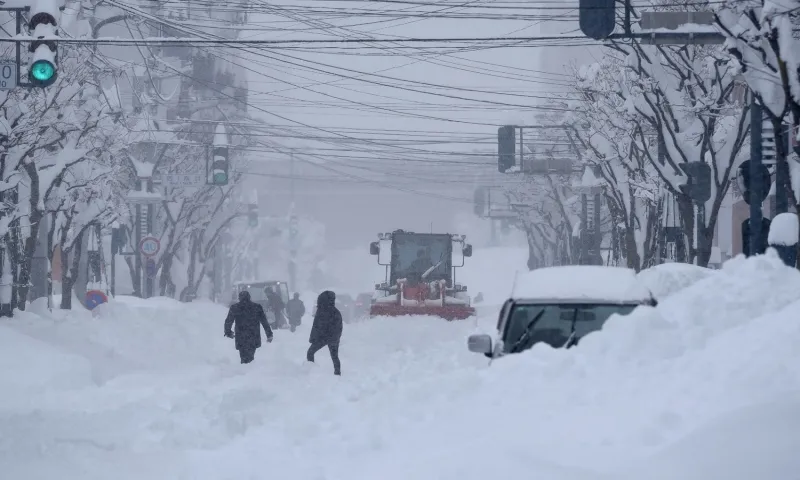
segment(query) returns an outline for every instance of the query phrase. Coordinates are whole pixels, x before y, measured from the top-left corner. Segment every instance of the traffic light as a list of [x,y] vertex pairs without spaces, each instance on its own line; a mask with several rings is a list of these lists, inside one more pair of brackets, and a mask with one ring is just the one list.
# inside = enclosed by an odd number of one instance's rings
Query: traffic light
[[251,203],[248,207],[248,225],[251,227],[258,227],[258,209],[257,211],[258,206]]
[[515,127],[510,125],[499,127],[498,132],[498,172],[503,173],[514,166],[515,162],[515,150],[516,146]]
[[603,40],[613,33],[616,26],[615,9],[615,0],[579,0],[579,26],[582,32],[588,37],[597,40]]
[[227,146],[215,146],[213,149],[213,160],[211,168],[212,172],[212,184],[216,186],[224,186],[228,184],[229,168],[229,163],[228,156],[229,154]]
[[58,9],[48,8],[54,4],[43,0],[33,2],[30,12],[31,17],[28,24],[29,34],[36,39],[30,43],[29,50],[32,54],[31,63],[29,70],[29,81],[32,86],[44,88],[52,85],[57,78],[57,42],[52,38],[57,37],[57,22],[56,15],[60,15]]
[[771,184],[771,176],[768,167],[762,164],[759,167],[755,178],[751,175],[750,168],[750,160],[746,160],[739,166],[738,185],[742,193],[744,201],[750,206],[751,200],[751,193],[755,188],[760,198],[760,202],[763,202],[768,196]]
[[711,169],[709,165],[704,162],[689,162],[679,164],[680,168],[687,177],[687,183],[679,186],[680,191],[692,199],[695,203],[703,203],[709,200],[711,195]]

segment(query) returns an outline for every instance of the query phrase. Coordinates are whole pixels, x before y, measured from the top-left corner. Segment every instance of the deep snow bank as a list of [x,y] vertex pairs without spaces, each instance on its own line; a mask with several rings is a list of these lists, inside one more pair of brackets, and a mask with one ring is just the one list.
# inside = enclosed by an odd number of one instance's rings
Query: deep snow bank
[[[800,364],[796,346],[800,340],[800,275],[771,256],[727,262],[724,269],[665,298],[657,308],[641,308],[629,316],[612,318],[605,329],[584,339],[578,348],[564,351],[543,346],[492,362],[466,351],[465,337],[477,329],[474,321],[446,322],[429,318],[392,318],[347,325],[341,349],[344,377],[334,378],[326,350],[317,353],[317,365],[303,365],[309,319],[295,335],[279,330],[275,342],[258,351],[254,365],[242,366],[221,328],[224,309],[212,305],[122,301],[101,318],[20,318],[0,323],[0,338],[14,334],[0,352],[0,363],[10,366],[21,354],[15,345],[76,365],[77,385],[52,385],[47,396],[31,395],[24,400],[0,396],[0,471],[10,478],[239,480],[272,477],[302,480],[484,479],[491,476],[566,480],[609,478],[631,480],[667,461],[682,480],[708,480],[714,462],[700,465],[685,452],[701,449],[722,459],[720,448],[734,449],[734,444],[718,445],[712,439],[747,426],[748,417],[763,419],[765,429],[757,438],[764,443],[758,462],[771,462],[770,478],[791,478],[800,469],[795,438],[774,430],[763,415],[770,403],[800,391]],[[737,480],[760,464],[746,455],[734,455],[723,478]],[[19,364],[12,375],[55,376],[54,364]],[[87,364],[95,373],[91,384],[79,368]],[[486,317],[478,326],[489,332],[495,321]],[[0,383],[11,374],[0,370]],[[795,403],[779,407],[790,413]]]
[[665,263],[645,269],[638,273],[638,278],[650,291],[655,298],[660,300],[714,274],[716,270],[701,267],[694,265],[682,263]]
[[[724,270],[666,298],[658,308],[641,308],[628,317],[613,317],[605,329],[584,339],[579,348],[566,351],[539,346],[524,354],[496,361],[491,369],[472,375],[473,390],[434,409],[436,421],[419,422],[401,435],[404,440],[415,438],[413,450],[426,467],[438,473],[424,478],[481,478],[497,465],[518,465],[520,473],[541,471],[543,458],[560,465],[623,472],[627,464],[659,450],[719,416],[753,404],[774,400],[800,390],[800,363],[796,346],[800,340],[800,273],[781,264],[774,256],[729,261]],[[396,453],[379,458],[376,468],[358,478],[370,478],[380,467],[396,473],[396,478],[419,478],[420,465],[396,459],[405,448],[399,445]],[[772,478],[796,476],[800,463],[796,455],[786,456],[785,436],[780,436],[781,448],[761,453],[785,470]],[[727,479],[746,479],[755,460],[742,455],[728,460],[743,467],[726,469]],[[672,478],[707,480],[709,472],[675,466],[682,475]],[[437,446],[451,444],[458,439],[452,455],[442,458]],[[708,445],[708,455],[725,454]],[[794,448],[800,447],[800,436],[794,437]],[[540,478],[573,478],[551,474]]]

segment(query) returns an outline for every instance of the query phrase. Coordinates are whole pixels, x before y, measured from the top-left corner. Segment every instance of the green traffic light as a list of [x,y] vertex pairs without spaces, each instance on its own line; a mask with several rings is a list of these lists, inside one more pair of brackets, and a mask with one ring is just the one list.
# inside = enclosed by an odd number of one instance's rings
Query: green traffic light
[[56,70],[54,66],[51,62],[44,60],[39,60],[34,62],[30,69],[30,72],[32,79],[41,84],[48,84],[55,79]]
[[223,185],[227,184],[228,180],[227,174],[224,172],[218,172],[213,174],[213,180],[214,184],[219,185]]

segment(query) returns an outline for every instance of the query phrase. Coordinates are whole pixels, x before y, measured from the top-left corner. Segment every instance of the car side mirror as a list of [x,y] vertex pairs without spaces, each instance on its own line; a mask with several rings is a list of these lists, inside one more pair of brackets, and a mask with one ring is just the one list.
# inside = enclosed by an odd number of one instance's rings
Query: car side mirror
[[371,242],[370,245],[370,255],[379,255],[380,251],[379,242]]
[[490,358],[492,357],[492,340],[491,336],[484,334],[473,334],[468,337],[468,347],[469,351],[476,353],[481,353]]
[[463,256],[468,258],[472,256],[472,245],[470,244],[466,244],[463,249]]

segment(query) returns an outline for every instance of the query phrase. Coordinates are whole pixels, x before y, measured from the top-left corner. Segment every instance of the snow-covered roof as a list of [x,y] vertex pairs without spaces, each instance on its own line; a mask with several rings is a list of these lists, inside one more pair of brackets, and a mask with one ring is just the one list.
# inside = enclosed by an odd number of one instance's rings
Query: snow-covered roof
[[640,303],[651,299],[650,292],[638,279],[634,270],[620,267],[592,266],[559,266],[532,270],[518,275],[512,294],[513,299],[548,300],[592,301],[619,303]]

